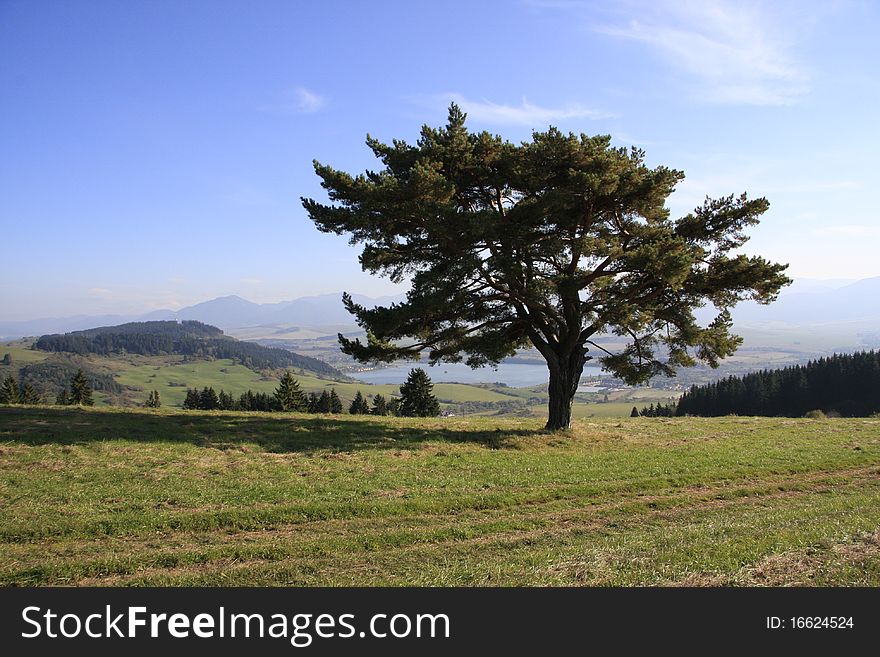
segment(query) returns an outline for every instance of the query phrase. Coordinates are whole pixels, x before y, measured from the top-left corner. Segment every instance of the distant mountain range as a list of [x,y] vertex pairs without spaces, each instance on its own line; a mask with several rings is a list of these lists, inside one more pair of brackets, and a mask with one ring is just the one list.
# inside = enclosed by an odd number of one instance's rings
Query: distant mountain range
[[825,287],[798,281],[780,295],[777,301],[767,306],[761,306],[755,303],[744,303],[739,305],[733,313],[734,323],[755,324],[780,323],[794,326],[852,322],[880,321],[880,276],[839,285]]
[[[353,317],[342,306],[340,293],[304,297],[281,303],[257,304],[237,296],[225,296],[174,311],[162,310],[138,316],[105,315],[101,316],[79,316],[0,323],[0,338],[7,339],[71,331],[135,321],[166,320],[198,320],[228,330],[256,326],[336,327],[354,325]],[[849,322],[875,323],[880,330],[880,276],[856,281],[842,280],[826,281],[810,279],[799,279],[782,293],[775,303],[765,307],[751,302],[741,303],[734,311],[734,324],[745,326],[805,326]],[[404,300],[405,294],[375,298],[354,294],[353,298],[357,303],[367,306],[386,305]],[[700,312],[700,318],[709,317],[711,312]]]
[[[88,329],[98,326],[110,326],[136,321],[175,320],[197,320],[226,330],[254,326],[293,325],[308,327],[348,325],[354,325],[354,319],[343,307],[340,293],[335,293],[305,297],[286,302],[258,304],[234,295],[217,298],[175,311],[160,310],[141,315],[123,315],[75,316],[0,323],[0,338],[7,339]],[[354,302],[370,307],[402,301],[406,295],[387,296],[375,298],[353,293]]]

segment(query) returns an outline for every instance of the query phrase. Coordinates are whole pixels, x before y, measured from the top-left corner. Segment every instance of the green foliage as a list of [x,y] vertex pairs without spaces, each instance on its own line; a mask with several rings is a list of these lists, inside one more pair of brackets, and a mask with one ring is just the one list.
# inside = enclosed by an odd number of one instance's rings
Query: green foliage
[[634,405],[630,414],[630,417],[639,417],[640,415],[638,409]]
[[387,407],[388,415],[395,416],[400,416],[400,401],[401,401],[399,397],[391,397],[387,402]]
[[281,378],[279,385],[276,389],[274,395],[280,410],[287,412],[305,412],[308,408],[308,402],[298,383],[293,377],[288,369]]
[[866,417],[880,410],[880,352],[872,351],[840,354],[781,369],[756,372],[740,377],[730,377],[702,386],[693,386],[678,402],[677,415],[719,416],[731,414],[802,417],[810,411],[822,411],[827,415],[833,412],[848,417]]
[[70,399],[67,390],[63,389],[57,393],[55,401],[55,405],[65,406],[70,404]]
[[329,396],[329,412],[334,414],[338,414],[343,412],[343,406],[342,402],[335,389],[336,388],[331,388]]
[[643,407],[640,413],[636,414],[644,417],[672,417],[676,415],[676,404],[657,404],[656,407],[653,403],[648,407]]
[[82,369],[79,369],[71,382],[69,396],[69,403],[73,405],[93,406],[94,402],[92,396],[92,389],[90,384]]
[[[333,204],[303,198],[303,205],[320,231],[350,235],[351,242],[364,244],[360,260],[365,271],[413,282],[405,302],[369,310],[345,295],[342,302],[367,332],[367,343],[338,336],[343,351],[364,362],[416,358],[426,349],[431,363],[464,361],[473,367],[497,362],[532,343],[547,361],[550,372],[550,429],[568,426],[573,396],[592,347],[605,368],[631,384],[701,361],[714,367],[742,342],[731,331],[729,309],[745,298],[768,304],[789,280],[782,274],[786,267],[756,256],[732,255],[747,239],[744,233],[769,207],[767,200],[732,196],[710,201],[675,222],[664,204],[684,175],[664,166],[649,168],[640,149],[613,148],[609,136],[566,135],[554,128],[533,134],[531,141],[516,145],[486,132],[470,133],[465,126],[465,114],[453,103],[445,128],[423,127],[416,146],[395,139],[391,146],[368,137],[367,144],[383,165],[380,171],[354,176],[316,162],[314,167]],[[698,326],[692,310],[708,302],[720,309],[717,318],[707,327]],[[609,332],[625,338],[627,345],[615,352],[606,351],[590,338]]]
[[49,396],[55,396],[62,390],[69,390],[72,382],[78,371],[83,371],[93,391],[115,394],[122,392],[122,386],[114,380],[113,375],[90,362],[80,362],[80,359],[63,354],[52,354],[45,361],[29,363],[20,368],[19,372],[22,384],[30,383],[38,393]]
[[41,397],[31,383],[25,382],[20,387],[20,399],[22,404],[35,405],[42,403]]
[[18,385],[12,376],[7,376],[4,380],[2,386],[0,389],[0,404],[17,404],[21,402]]
[[11,366],[13,363],[12,355],[10,353],[6,353],[3,358],[1,364],[4,366]]
[[200,408],[201,400],[198,390],[194,389],[188,389],[187,392],[186,397],[183,403],[183,408],[189,410],[194,410]]
[[152,390],[149,394],[145,406],[148,408],[161,408],[161,401],[160,394],[158,390]]
[[219,409],[219,398],[213,387],[204,387],[199,395],[199,408],[203,410],[215,410]]
[[221,410],[238,410],[238,406],[235,400],[232,395],[228,393],[221,389],[221,390],[218,394],[218,408]]
[[389,414],[387,404],[385,398],[382,394],[377,393],[373,399],[373,403],[371,413],[372,415],[381,416],[385,416]]
[[399,415],[407,417],[430,417],[439,415],[440,411],[439,402],[433,394],[433,384],[425,371],[420,368],[414,368],[410,373],[406,381],[400,388],[401,396],[400,400]]
[[358,390],[349,408],[349,413],[353,415],[365,415],[370,413],[370,409],[368,404],[362,393]]

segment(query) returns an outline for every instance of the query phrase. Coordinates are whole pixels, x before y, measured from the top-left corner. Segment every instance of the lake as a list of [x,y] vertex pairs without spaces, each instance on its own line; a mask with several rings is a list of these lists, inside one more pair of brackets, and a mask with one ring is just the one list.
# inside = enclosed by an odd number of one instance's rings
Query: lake
[[[500,382],[512,387],[528,387],[548,382],[548,370],[545,364],[501,363],[496,368],[488,367],[473,369],[462,363],[448,364],[430,366],[425,363],[416,362],[411,364],[396,366],[365,372],[353,373],[349,375],[367,383],[382,384],[402,384],[413,367],[420,367],[425,370],[433,382],[484,383]],[[583,377],[597,376],[602,372],[600,367],[584,367]]]

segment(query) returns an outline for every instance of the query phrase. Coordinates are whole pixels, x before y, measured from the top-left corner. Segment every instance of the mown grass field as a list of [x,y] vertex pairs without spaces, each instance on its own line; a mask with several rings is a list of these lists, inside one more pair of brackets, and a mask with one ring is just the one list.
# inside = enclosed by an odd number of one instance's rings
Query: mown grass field
[[757,418],[596,419],[578,421],[570,432],[547,436],[539,421],[490,418],[421,419],[32,407],[0,407],[0,579],[2,585],[426,585],[880,585],[880,419],[801,420]]

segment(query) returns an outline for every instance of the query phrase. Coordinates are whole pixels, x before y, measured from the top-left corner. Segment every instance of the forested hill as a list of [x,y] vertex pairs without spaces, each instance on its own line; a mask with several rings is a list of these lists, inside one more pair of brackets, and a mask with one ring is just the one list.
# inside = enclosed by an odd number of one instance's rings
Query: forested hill
[[117,326],[103,327],[68,333],[41,336],[34,344],[35,349],[52,352],[68,352],[84,355],[88,354],[109,355],[128,353],[148,356],[169,355],[173,354],[207,358],[234,359],[254,370],[286,368],[295,368],[307,370],[325,378],[345,378],[339,371],[321,360],[297,354],[284,349],[265,347],[256,343],[240,341],[225,335],[216,327],[196,321],[150,321],[128,323]]
[[215,326],[192,320],[183,321],[169,320],[167,321],[154,321],[132,322],[114,326],[108,326],[70,332],[63,335],[70,336],[81,336],[89,338],[107,334],[124,335],[148,335],[167,336],[173,338],[196,337],[224,337],[223,331]]
[[805,365],[752,373],[742,377],[731,377],[703,386],[693,386],[678,402],[676,415],[722,416],[731,414],[744,415],[801,417],[811,411],[821,411],[849,417],[863,417],[880,412],[880,352],[869,351],[845,355],[837,355],[812,361]]

